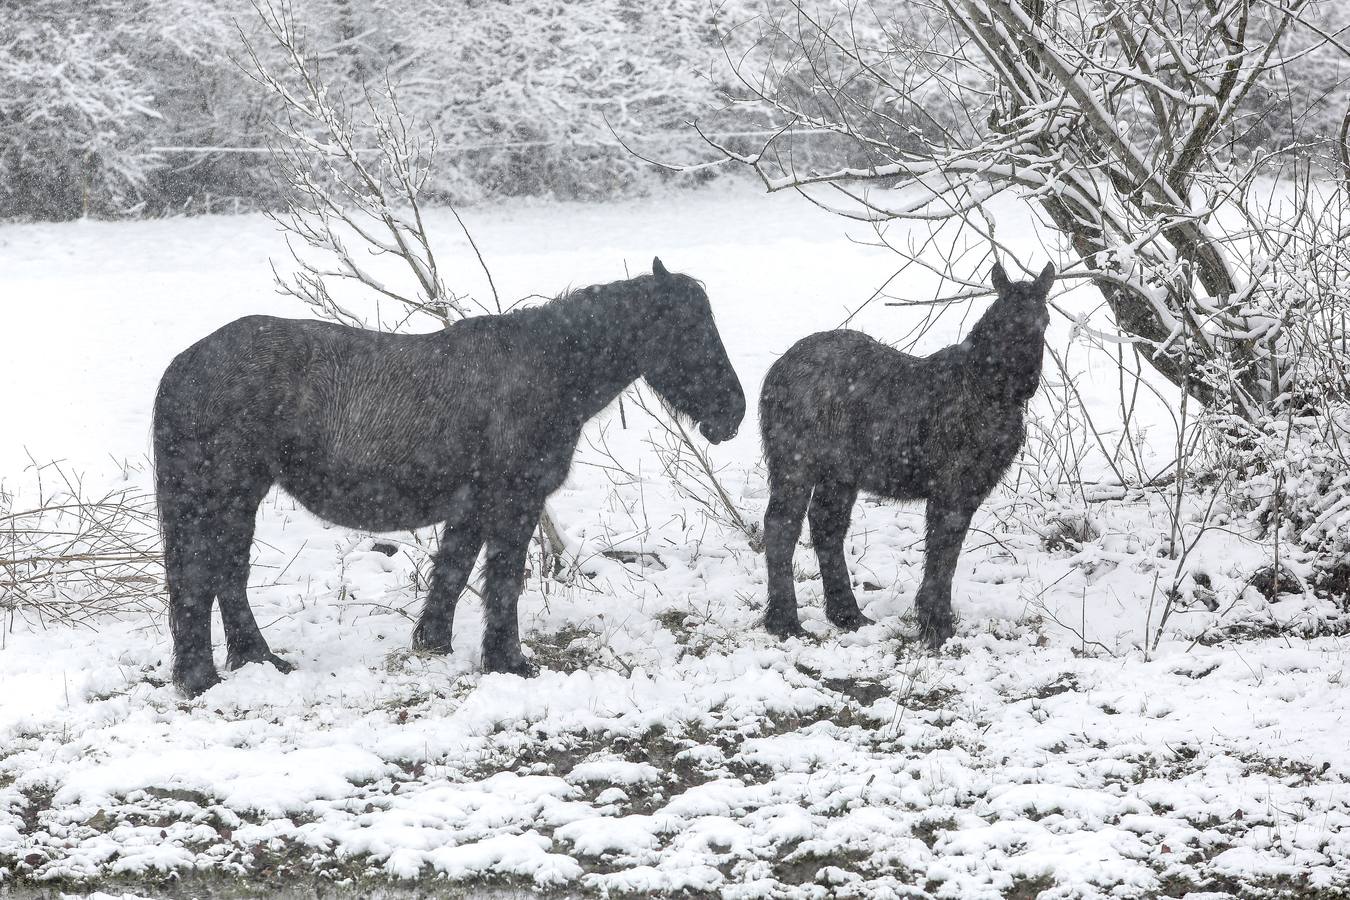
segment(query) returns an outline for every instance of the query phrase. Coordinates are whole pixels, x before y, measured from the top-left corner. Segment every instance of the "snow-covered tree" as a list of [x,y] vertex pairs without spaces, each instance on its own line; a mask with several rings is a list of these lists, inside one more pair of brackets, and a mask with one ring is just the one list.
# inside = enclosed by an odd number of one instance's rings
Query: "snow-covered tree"
[[[1326,121],[1323,96],[1290,89],[1289,67],[1318,53],[1323,67],[1350,54],[1313,0],[1090,0],[1073,4],[1022,0],[937,0],[914,20],[892,19],[878,7],[802,2],[725,33],[728,57],[740,83],[735,101],[753,115],[782,125],[785,132],[752,149],[712,141],[726,160],[752,168],[772,190],[799,189],[838,212],[872,221],[917,220],[969,231],[992,247],[999,238],[981,208],[994,194],[1015,189],[1035,205],[1079,261],[1069,277],[1089,277],[1101,291],[1125,336],[1157,370],[1210,406],[1253,421],[1296,388],[1303,363],[1325,340],[1309,318],[1325,297],[1310,294],[1299,255],[1319,242],[1306,240],[1315,209],[1306,193],[1282,209],[1260,188],[1262,175],[1293,171],[1307,158],[1308,120]],[[1253,130],[1269,137],[1273,109],[1290,119],[1275,139],[1254,143]],[[825,151],[802,143],[801,131],[831,137]],[[1323,75],[1327,90],[1339,84],[1339,76]],[[944,272],[965,291],[961,272]]]
[[[867,142],[831,127],[793,146],[793,164],[863,166],[885,158],[884,148],[929,140],[971,148],[990,135],[991,87],[1003,70],[985,57],[965,24],[979,19],[927,0],[872,0],[869,6],[827,1],[799,10],[785,0],[659,0],[465,0],[290,0],[333,89],[359,95],[362,84],[395,83],[407,113],[426,124],[442,146],[428,195],[463,199],[515,193],[605,198],[644,185],[653,170],[621,149],[617,137],[648,158],[686,158],[699,143],[682,125],[694,117],[721,132],[781,123],[788,108],[829,120],[832,98],[843,88],[851,125],[866,124]],[[0,215],[62,216],[203,208],[208,196],[248,196],[269,207],[278,201],[264,147],[276,106],[237,66],[243,32],[268,54],[257,11],[249,0],[36,0],[8,5],[0,47]],[[1339,39],[1314,47],[1317,32],[1301,25],[1281,32],[1281,49],[1215,130],[1216,141],[1242,155],[1334,133],[1346,95]],[[1070,60],[1081,50],[1090,61],[1081,78],[1100,82],[1122,49],[1111,25],[1095,40],[1093,20],[1115,6],[1050,4],[1051,16],[1035,27],[1055,35]],[[727,40],[734,64],[784,106],[737,118],[719,112],[734,77],[725,64],[714,21],[737,26]],[[1195,23],[1203,17],[1199,0],[1168,4],[1131,0],[1116,18],[1151,16],[1190,45],[1210,33]],[[1110,112],[1121,115],[1134,142],[1155,133],[1142,83],[1113,87]],[[1350,9],[1305,2],[1288,7],[1334,37],[1350,17]],[[1272,0],[1249,0],[1244,45],[1253,52],[1279,11]],[[1019,47],[1008,23],[994,23],[1003,47]],[[1215,5],[1224,16],[1236,15],[1242,4]],[[1180,70],[1162,76],[1173,91]],[[857,42],[858,60],[841,50]],[[1197,57],[1205,66],[1221,57]]]
[[478,0],[461,4],[409,4],[391,11],[388,28],[400,30],[408,64],[398,74],[400,93],[409,109],[428,122],[442,144],[453,181],[445,185],[461,195],[554,193],[583,197],[603,197],[623,189],[644,173],[644,164],[623,152],[610,129],[628,140],[663,149],[692,146],[680,126],[710,106],[715,92],[704,77],[717,50],[706,0]]
[[0,215],[64,218],[85,214],[119,214],[138,209],[146,198],[163,202],[209,180],[212,162],[199,156],[179,161],[151,149],[159,145],[187,142],[212,143],[227,136],[232,118],[226,112],[241,80],[221,50],[232,35],[229,6],[185,0],[108,0],[74,5],[52,0],[7,5],[5,27],[0,33]]
[[62,218],[88,211],[112,211],[133,202],[159,159],[143,149],[143,136],[153,130],[158,119],[151,88],[126,53],[117,48],[114,24],[101,16],[67,18],[58,2],[37,3],[9,7],[0,47],[0,213]]

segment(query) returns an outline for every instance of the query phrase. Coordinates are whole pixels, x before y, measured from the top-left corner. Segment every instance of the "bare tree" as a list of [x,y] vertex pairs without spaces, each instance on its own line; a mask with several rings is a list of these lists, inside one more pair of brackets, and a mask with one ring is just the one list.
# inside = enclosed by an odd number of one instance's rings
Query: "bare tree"
[[[295,271],[284,273],[272,264],[279,289],[300,299],[323,317],[349,325],[399,331],[413,324],[447,326],[469,314],[471,306],[486,313],[503,311],[491,274],[466,224],[452,205],[451,211],[479,261],[492,295],[492,306],[452,292],[445,283],[423,215],[422,196],[433,167],[435,137],[424,138],[400,107],[393,83],[387,79],[378,87],[364,85],[360,103],[353,107],[324,76],[319,56],[310,52],[288,3],[260,0],[254,5],[266,32],[285,64],[274,71],[240,28],[248,62],[246,70],[278,102],[274,147],[279,174],[287,189],[286,209],[272,216],[286,233]],[[541,539],[557,570],[565,546],[557,525],[546,509],[541,520]],[[375,264],[391,260],[403,274],[401,286],[381,276]],[[363,312],[373,303],[374,315]]]
[[[293,274],[276,273],[279,288],[313,307],[320,315],[347,324],[401,330],[419,317],[429,317],[436,325],[447,326],[465,314],[464,299],[450,292],[443,279],[422,216],[421,196],[434,156],[434,138],[424,144],[401,111],[392,84],[377,88],[365,85],[356,110],[325,77],[318,55],[308,53],[302,33],[287,2],[276,6],[265,0],[255,6],[266,32],[285,65],[274,72],[241,29],[248,60],[247,73],[261,84],[279,105],[272,142],[277,172],[286,189],[287,207],[273,217],[286,233],[296,269]],[[366,297],[389,301],[395,317],[390,323],[357,311],[353,304],[334,297],[329,281],[345,281],[365,290]],[[407,286],[388,283],[373,272],[371,263],[382,257],[404,264]]]
[[[811,8],[795,1],[780,13],[724,30],[725,55],[739,85],[731,106],[775,121],[782,130],[753,150],[707,139],[727,162],[751,168],[770,190],[796,190],[837,213],[872,222],[920,221],[937,232],[952,228],[951,246],[999,247],[996,224],[983,207],[996,194],[1013,188],[1035,206],[1079,260],[1067,275],[1090,278],[1102,293],[1125,339],[1159,372],[1213,410],[1254,422],[1295,387],[1305,349],[1298,324],[1312,314],[1311,297],[1287,258],[1304,245],[1295,239],[1316,211],[1304,197],[1288,204],[1261,177],[1305,165],[1307,145],[1253,146],[1253,132],[1273,106],[1295,116],[1308,113],[1280,103],[1284,67],[1311,54],[1350,55],[1340,33],[1321,23],[1318,0],[1194,0],[934,0],[909,4],[904,17],[880,0],[873,6]],[[970,296],[983,288],[961,277],[949,254],[939,273],[959,288],[948,296]],[[931,257],[897,246],[910,264],[931,265]]]

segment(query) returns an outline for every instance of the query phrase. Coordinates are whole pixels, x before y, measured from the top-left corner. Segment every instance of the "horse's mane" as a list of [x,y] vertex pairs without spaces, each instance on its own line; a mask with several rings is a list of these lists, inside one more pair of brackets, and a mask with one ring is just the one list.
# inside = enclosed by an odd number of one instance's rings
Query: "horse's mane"
[[[656,290],[655,277],[649,273],[631,278],[567,290],[543,303],[514,309],[495,317],[504,324],[509,323],[526,332],[550,334],[597,328],[610,328],[626,320],[630,324],[649,320],[656,312],[651,298],[662,296],[662,292]],[[688,280],[706,293],[703,282],[683,274],[672,274],[672,278]],[[627,319],[626,313],[634,315],[636,319]]]
[[[565,335],[582,335],[618,328],[628,331],[630,324],[646,320],[653,312],[646,301],[654,295],[652,274],[569,290],[541,304],[511,310],[493,318],[512,331],[545,339]],[[635,317],[623,316],[629,309]]]
[[595,322],[613,321],[613,316],[627,304],[639,304],[653,293],[654,276],[647,274],[633,278],[568,290],[541,304],[516,309],[502,315],[501,319],[513,322],[526,329],[569,329],[586,326]]

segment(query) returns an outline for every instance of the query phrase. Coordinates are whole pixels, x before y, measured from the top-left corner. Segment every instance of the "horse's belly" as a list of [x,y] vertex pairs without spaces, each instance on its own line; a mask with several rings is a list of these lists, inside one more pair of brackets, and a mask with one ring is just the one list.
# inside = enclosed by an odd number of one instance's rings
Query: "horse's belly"
[[866,492],[894,499],[921,499],[929,494],[929,473],[916,454],[895,454],[866,471],[859,480],[859,487]]
[[307,509],[324,520],[346,527],[375,531],[403,530],[426,526],[446,519],[455,485],[446,485],[430,477],[425,479],[392,477],[383,473],[306,473],[280,479],[280,485]]

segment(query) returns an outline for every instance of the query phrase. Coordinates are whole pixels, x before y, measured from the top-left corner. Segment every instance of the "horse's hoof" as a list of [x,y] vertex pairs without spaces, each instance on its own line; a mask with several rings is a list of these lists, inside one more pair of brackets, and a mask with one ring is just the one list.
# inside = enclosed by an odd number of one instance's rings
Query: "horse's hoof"
[[863,615],[856,607],[845,612],[833,613],[827,610],[826,615],[827,620],[840,629],[851,632],[866,626],[875,624],[875,621]]
[[782,640],[793,638],[806,639],[809,635],[802,626],[799,620],[781,621],[770,620],[766,618],[764,625],[766,630],[772,635]]
[[255,650],[236,654],[229,654],[227,658],[227,667],[232,671],[251,663],[260,663],[269,664],[283,674],[288,674],[294,671],[294,666],[280,657],[268,650]]
[[424,630],[420,624],[414,631],[412,639],[412,647],[414,651],[439,655],[446,655],[451,653],[451,645],[452,641],[450,633],[438,634],[429,633],[430,629]]
[[932,652],[937,652],[954,634],[954,627],[950,618],[940,620],[932,620],[921,622],[920,631],[921,638]]
[[173,683],[187,698],[194,698],[220,683],[221,679],[215,669],[213,664],[209,664],[181,668],[175,667],[172,678]]
[[523,655],[518,657],[494,661],[484,661],[484,671],[490,673],[511,674],[526,678],[535,677],[540,671],[538,666],[527,659]]

